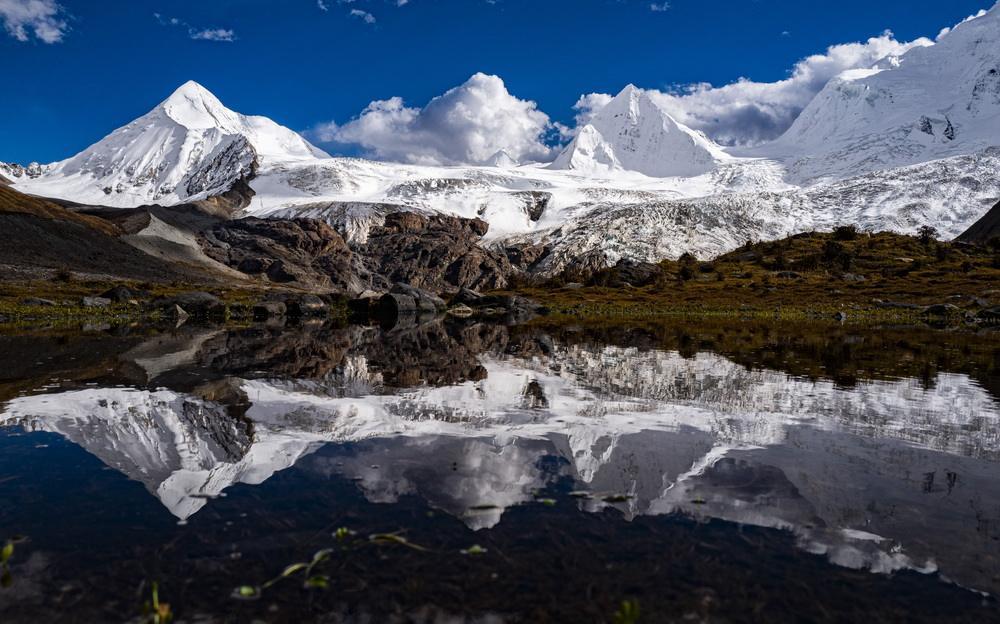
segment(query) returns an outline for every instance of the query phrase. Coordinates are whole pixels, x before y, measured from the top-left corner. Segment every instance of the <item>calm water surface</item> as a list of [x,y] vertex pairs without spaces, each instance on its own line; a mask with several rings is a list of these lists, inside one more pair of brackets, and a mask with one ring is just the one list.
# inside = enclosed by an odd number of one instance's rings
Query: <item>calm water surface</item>
[[[395,329],[325,326],[64,331],[0,336],[0,541],[16,541],[0,596],[0,622],[141,622],[154,585],[178,622],[467,622],[1000,621],[1000,339],[907,328],[774,327],[728,321],[706,326],[526,327],[435,322]],[[625,602],[639,610],[631,620]]]

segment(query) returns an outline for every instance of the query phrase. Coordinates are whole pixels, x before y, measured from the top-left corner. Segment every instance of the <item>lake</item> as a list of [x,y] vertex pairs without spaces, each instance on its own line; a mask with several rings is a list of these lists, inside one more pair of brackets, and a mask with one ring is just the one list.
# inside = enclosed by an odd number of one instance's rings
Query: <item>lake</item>
[[471,622],[1000,621],[1000,334],[943,332],[926,327],[872,327],[719,319],[630,325],[530,323],[522,326],[435,320],[390,329],[328,324],[47,329],[0,335],[0,544],[10,543],[0,596],[2,622],[152,622],[156,604],[176,622]]

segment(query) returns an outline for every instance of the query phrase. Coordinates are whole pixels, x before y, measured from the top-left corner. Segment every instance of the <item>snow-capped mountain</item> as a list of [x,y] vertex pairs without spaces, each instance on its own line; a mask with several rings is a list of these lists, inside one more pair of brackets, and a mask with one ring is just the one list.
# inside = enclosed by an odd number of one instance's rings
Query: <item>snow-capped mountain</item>
[[227,109],[211,92],[192,81],[184,84],[150,112],[114,132],[70,159],[38,168],[35,175],[12,176],[19,190],[84,203],[119,206],[132,206],[151,203],[170,204],[211,196],[228,190],[235,180],[252,177],[258,167],[271,160],[309,160],[327,156],[296,133],[264,117],[242,115]]
[[651,177],[690,177],[704,174],[714,169],[718,162],[728,159],[723,150],[704,135],[681,124],[664,111],[646,94],[632,85],[628,85],[587,124],[551,165],[553,169],[570,169],[587,173],[601,172],[605,173],[622,170],[638,172]]
[[246,117],[228,109],[202,87],[189,82],[151,112],[65,162],[27,168],[0,165],[0,174],[28,193],[102,205],[176,204],[221,193],[242,177],[256,194],[240,216],[322,219],[358,241],[389,212],[405,210],[485,219],[491,226],[485,243],[499,245],[512,240],[546,244],[552,252],[538,269],[555,273],[577,258],[601,256],[608,265],[623,259],[656,261],[690,252],[704,258],[728,251],[750,239],[763,240],[844,224],[908,233],[929,224],[946,237],[957,237],[1000,200],[1000,57],[1000,3],[990,11],[965,21],[931,44],[879,62],[876,68],[850,71],[829,83],[781,139],[756,149],[723,149],[670,117],[642,91],[630,85],[594,116],[552,164],[519,164],[501,149],[483,166],[417,166],[327,156],[297,134],[262,117]]
[[976,152],[1000,144],[1000,5],[987,12],[964,22],[939,37],[933,45],[916,47],[899,57],[886,59],[873,68],[849,71],[830,81],[805,109],[784,136],[759,151],[763,154],[785,158],[792,178],[805,181],[820,178],[838,178]]

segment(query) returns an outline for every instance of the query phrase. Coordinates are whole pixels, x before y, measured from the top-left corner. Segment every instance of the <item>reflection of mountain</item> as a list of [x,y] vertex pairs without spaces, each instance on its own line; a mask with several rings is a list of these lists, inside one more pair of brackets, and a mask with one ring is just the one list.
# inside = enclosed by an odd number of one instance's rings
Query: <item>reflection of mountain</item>
[[[619,506],[630,516],[680,511],[796,530],[806,548],[828,552],[837,563],[888,570],[904,566],[934,568],[967,585],[1000,589],[987,571],[997,564],[1000,517],[1000,485],[991,478],[1000,457],[1000,413],[993,399],[965,375],[941,374],[930,387],[912,380],[864,382],[846,390],[829,382],[798,379],[767,369],[752,370],[706,352],[687,359],[674,352],[610,347],[590,348],[538,340],[516,342],[507,333],[478,326],[446,330],[434,325],[403,337],[354,328],[347,334],[302,334],[283,341],[263,330],[198,337],[196,344],[165,341],[133,348],[127,368],[177,390],[86,389],[18,398],[7,404],[0,422],[60,433],[120,471],[143,483],[179,518],[187,518],[234,483],[256,484],[298,463],[303,470],[352,478],[373,502],[391,502],[403,495],[418,495],[477,529],[496,525],[506,508],[531,500],[537,490],[568,476],[580,489],[631,496]],[[262,350],[283,374],[271,380],[250,355]],[[315,452],[328,442],[353,444],[334,454]],[[233,377],[208,381],[194,371],[224,371]],[[604,504],[592,499],[580,504],[598,509]],[[389,392],[406,380],[414,386]]]

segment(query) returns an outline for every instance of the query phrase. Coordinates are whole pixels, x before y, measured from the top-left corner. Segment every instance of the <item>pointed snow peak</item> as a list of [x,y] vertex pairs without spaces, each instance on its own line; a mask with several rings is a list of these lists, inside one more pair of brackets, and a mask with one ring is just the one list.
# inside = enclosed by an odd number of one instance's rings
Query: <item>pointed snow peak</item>
[[615,99],[622,98],[629,98],[629,99],[637,97],[641,92],[641,90],[633,84],[629,83],[618,94]]
[[518,163],[506,150],[501,149],[491,156],[485,163],[488,166],[503,168],[516,167]]
[[204,87],[195,81],[188,81],[175,90],[159,107],[169,117],[181,125],[190,129],[203,129],[224,126],[232,122],[237,116],[234,112],[227,109],[217,97]]
[[182,98],[203,97],[207,96],[214,97],[206,88],[199,83],[193,80],[188,80],[176,89],[168,99],[172,99],[180,97]]
[[638,172],[652,177],[697,176],[713,170],[718,162],[726,158],[722,150],[703,135],[688,128],[673,118],[652,99],[649,94],[630,84],[596,114],[552,164],[552,168],[599,172],[621,170]]
[[599,118],[610,119],[618,118],[624,115],[634,122],[639,115],[639,102],[647,97],[642,91],[632,84],[628,84],[603,108],[595,115],[595,120]]

